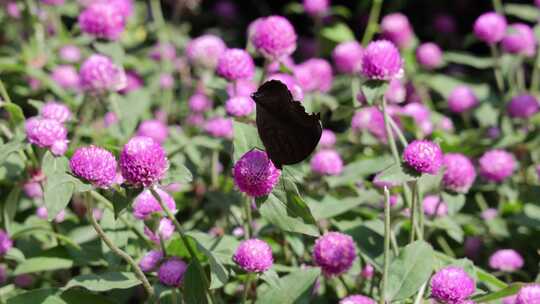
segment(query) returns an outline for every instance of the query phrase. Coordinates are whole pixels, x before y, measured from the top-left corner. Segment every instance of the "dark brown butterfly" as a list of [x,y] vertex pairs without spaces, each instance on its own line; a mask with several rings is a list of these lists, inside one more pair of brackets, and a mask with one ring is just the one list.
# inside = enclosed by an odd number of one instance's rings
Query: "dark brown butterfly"
[[292,94],[282,82],[275,80],[271,80],[264,83],[252,96],[256,104],[256,123],[259,135],[265,147],[267,154],[277,168],[281,168],[284,165],[290,165],[298,163],[307,158],[313,151],[316,147],[320,139],[322,132],[322,127],[320,121],[320,114],[307,114],[304,108],[299,101],[293,100]]

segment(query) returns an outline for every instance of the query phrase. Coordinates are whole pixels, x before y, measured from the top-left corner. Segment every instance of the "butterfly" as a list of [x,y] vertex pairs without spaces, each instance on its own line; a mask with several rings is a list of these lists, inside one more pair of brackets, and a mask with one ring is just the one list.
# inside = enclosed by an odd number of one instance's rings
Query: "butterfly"
[[281,169],[283,165],[290,165],[298,163],[306,159],[315,149],[321,137],[322,132],[322,128],[320,120],[320,113],[312,114],[308,114],[299,101],[294,101],[291,93],[285,84],[277,80],[270,80],[261,85],[256,92],[251,95],[256,104],[256,123],[258,132],[269,158],[277,168]]

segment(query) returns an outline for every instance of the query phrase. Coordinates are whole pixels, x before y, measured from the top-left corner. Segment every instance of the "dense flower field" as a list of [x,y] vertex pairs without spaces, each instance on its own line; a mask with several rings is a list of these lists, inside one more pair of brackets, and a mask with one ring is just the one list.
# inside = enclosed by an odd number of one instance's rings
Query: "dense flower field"
[[[0,49],[0,303],[338,303],[342,304],[407,303],[469,304],[474,303],[540,304],[540,50],[540,1],[457,1],[414,6],[418,1],[353,1],[307,0],[284,3],[239,1],[31,0],[2,0]],[[291,93],[264,95],[271,103],[293,97],[293,107],[262,106],[258,87],[272,80]],[[287,111],[301,111],[302,106],[309,113],[320,113],[322,135],[304,133],[307,123]],[[312,138],[319,142],[309,157],[297,163],[298,156]],[[262,113],[276,120],[262,127]]]

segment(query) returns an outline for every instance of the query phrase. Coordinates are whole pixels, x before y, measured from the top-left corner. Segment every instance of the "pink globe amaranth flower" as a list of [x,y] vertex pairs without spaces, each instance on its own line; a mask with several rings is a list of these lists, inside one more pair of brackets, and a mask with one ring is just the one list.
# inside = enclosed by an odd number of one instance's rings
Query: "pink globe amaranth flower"
[[441,149],[438,144],[430,141],[424,140],[413,140],[405,149],[403,155],[403,159],[405,163],[416,171],[420,173],[437,174],[442,165],[443,161],[443,155]]
[[97,93],[103,93],[107,91],[118,91],[124,89],[127,84],[127,78],[123,69],[113,63],[111,59],[105,56],[97,54],[92,55],[82,63],[79,73],[82,87],[86,90]]
[[186,263],[179,258],[175,257],[172,257],[162,263],[158,271],[158,275],[159,281],[163,284],[167,286],[172,286],[176,287],[180,286],[183,280],[186,271],[188,267]]
[[252,197],[261,197],[269,194],[277,183],[281,174],[281,170],[277,169],[264,151],[256,150],[251,150],[243,155],[234,165],[232,172],[235,184],[241,192],[243,192]]
[[196,93],[190,97],[188,101],[188,104],[191,111],[197,113],[202,113],[212,108],[212,100],[205,95],[205,94],[200,93]]
[[454,131],[454,125],[452,121],[449,117],[443,116],[442,116],[440,120],[437,123],[436,127],[441,130],[443,131],[450,132],[450,133]]
[[133,91],[135,91],[139,89],[143,86],[144,82],[143,78],[135,71],[133,70],[129,70],[125,72],[126,79],[126,83],[125,87],[118,91],[119,93],[123,94],[127,94]]
[[294,74],[298,82],[304,91],[309,92],[317,91],[322,92],[328,92],[332,86],[333,78],[333,74],[331,66],[326,60],[318,58],[312,58],[298,65],[294,69]]
[[535,54],[537,41],[534,32],[531,27],[526,24],[522,23],[515,23],[510,25],[508,30],[506,34],[502,40],[501,45],[503,50],[509,53],[516,54],[522,54],[530,57]]
[[384,122],[384,117],[381,111],[375,107],[367,107],[357,111],[353,117],[351,122],[351,126],[354,131],[367,131],[378,139],[382,142],[386,142],[387,138],[386,133]]
[[103,2],[107,2],[116,7],[116,8],[127,20],[133,13],[134,9],[134,5],[133,0],[99,0]]
[[52,80],[59,86],[67,90],[77,90],[80,85],[80,79],[79,74],[74,66],[68,65],[61,65],[54,68],[51,75]]
[[167,218],[162,218],[159,222],[158,226],[155,232],[151,230],[146,225],[144,228],[144,234],[153,242],[157,245],[160,245],[162,239],[165,241],[171,238],[175,231],[175,227],[172,221]]
[[518,295],[514,295],[512,296],[506,297],[502,299],[502,304],[516,304],[517,296]]
[[276,80],[280,81],[286,85],[289,90],[292,94],[294,99],[298,101],[302,102],[304,98],[304,91],[303,89],[297,80],[292,76],[288,74],[280,73],[270,75],[267,79],[267,81],[272,80]]
[[443,201],[440,200],[439,196],[435,195],[429,195],[423,198],[423,210],[425,214],[429,216],[433,216],[442,217],[447,215],[448,213],[448,208],[447,204]]
[[434,27],[437,32],[444,34],[448,34],[455,33],[457,28],[455,19],[452,15],[446,14],[440,14],[435,17],[434,23]]
[[109,2],[103,2],[99,1],[91,4],[82,11],[78,18],[78,22],[82,32],[83,32],[96,37],[111,40],[115,40],[119,39],[125,28],[126,18],[118,7]]
[[64,4],[64,0],[41,0],[41,2],[47,5],[60,5]]
[[374,300],[366,296],[362,295],[352,295],[340,300],[339,304],[375,304],[378,303]]
[[475,36],[480,40],[489,44],[493,44],[498,42],[502,40],[506,33],[507,27],[507,23],[505,17],[495,12],[488,12],[479,16],[476,20],[474,24],[473,29]]
[[303,3],[304,11],[308,14],[312,16],[322,16],[326,14],[329,8],[330,4],[330,0],[303,0]]
[[429,108],[423,104],[422,104],[418,102],[414,102],[406,105],[402,108],[401,113],[401,114],[409,116],[413,118],[415,122],[419,124],[422,122],[429,120],[431,116],[431,112]]
[[260,273],[264,272],[271,268],[273,264],[273,259],[271,247],[265,242],[261,240],[257,239],[249,239],[241,242],[238,246],[233,256],[233,261],[242,269],[247,272],[254,273],[252,272]]
[[67,139],[67,130],[61,123],[56,120],[37,117],[33,117],[26,120],[25,125],[26,134],[29,142],[43,148],[49,148],[53,146],[56,142],[65,142]]
[[336,142],[336,136],[334,132],[330,130],[326,129],[325,128],[322,132],[321,139],[320,137],[319,143],[319,147],[328,148],[330,148],[334,146]]
[[448,98],[448,106],[449,110],[455,113],[461,113],[469,110],[473,108],[478,104],[478,100],[474,93],[468,86],[461,85],[454,88],[451,92]]
[[513,98],[507,105],[507,111],[510,117],[517,118],[529,118],[535,114],[539,111],[540,106],[537,99],[532,95],[526,94],[522,94],[524,95],[519,95]]
[[102,148],[93,145],[91,146],[83,147],[76,150],[70,160],[70,167],[73,174],[87,181],[100,188],[108,188],[113,184],[116,177],[117,163],[115,158],[112,153]]
[[493,269],[506,272],[512,272],[517,270],[523,267],[524,263],[523,257],[516,251],[512,249],[499,249],[490,256],[489,261],[489,266]]
[[139,136],[144,136],[149,137],[153,139],[157,142],[161,144],[161,143],[165,142],[168,136],[168,129],[166,124],[161,121],[156,119],[151,119],[153,120],[149,120],[143,121],[139,126],[136,135]]
[[327,276],[332,276],[339,275],[349,270],[357,256],[354,242],[351,236],[338,232],[327,232],[316,240],[313,250],[313,259],[316,265],[320,266],[323,272]]
[[59,55],[60,59],[66,62],[71,62],[69,63],[78,62],[81,58],[81,54],[80,50],[77,46],[73,45],[65,45],[59,49]]
[[238,96],[230,98],[226,101],[225,108],[229,115],[237,117],[248,116],[253,112],[255,108],[255,104],[251,97],[245,96]]
[[232,139],[234,133],[233,126],[233,122],[231,119],[220,117],[216,117],[210,119],[205,123],[204,128],[206,132],[215,137],[221,138]]
[[173,88],[174,84],[174,78],[171,74],[167,73],[164,73],[159,76],[159,82],[160,88],[165,89],[169,89]]
[[270,62],[267,67],[267,70],[269,74],[280,73],[281,71],[281,66],[283,66],[289,70],[293,70],[296,64],[294,60],[291,56],[286,56],[282,58],[281,59]]
[[363,279],[369,280],[373,278],[375,271],[374,267],[370,264],[366,264],[364,268],[362,270],[360,274]]
[[416,51],[416,57],[418,62],[425,68],[431,70],[439,67],[443,62],[442,51],[438,45],[429,41],[428,43],[424,43],[419,46]]
[[403,73],[403,61],[397,48],[389,40],[377,40],[368,44],[368,46],[364,49],[362,65],[362,74],[369,79],[390,81],[393,78],[400,78]]
[[514,304],[540,304],[540,284],[529,284],[527,285],[522,287],[518,293],[516,299],[516,303]]
[[278,60],[293,53],[296,49],[297,36],[294,28],[290,22],[284,17],[276,15],[258,19],[249,27],[252,33],[249,37],[251,42],[259,53],[271,60]]
[[494,208],[489,208],[481,212],[481,218],[486,221],[492,220],[492,219],[496,218],[498,214],[498,210]]
[[233,81],[241,79],[250,79],[254,76],[255,70],[255,65],[252,58],[245,50],[241,49],[229,49],[223,52],[219,58],[217,66],[217,73],[221,76],[230,81]]
[[56,120],[60,123],[64,123],[71,119],[72,114],[70,110],[66,105],[56,102],[48,102],[42,107],[41,111],[41,115],[43,118]]
[[251,96],[257,89],[257,84],[255,84],[252,80],[242,79],[236,81],[232,83],[227,84],[226,90],[229,97],[240,96]]
[[495,182],[501,182],[512,175],[515,170],[517,166],[516,162],[512,154],[503,150],[496,149],[485,152],[479,159],[480,175],[488,181]]
[[27,197],[35,199],[36,198],[42,198],[43,196],[43,191],[40,183],[35,181],[30,180],[26,182],[25,182],[22,187],[23,191]]
[[335,47],[332,53],[332,57],[337,71],[341,73],[353,74],[354,73],[360,72],[362,64],[362,59],[363,49],[361,45],[356,41],[347,41],[339,44]]
[[170,43],[157,43],[151,50],[149,54],[150,58],[157,61],[172,61],[177,58],[176,57],[176,48],[174,44]]
[[6,6],[5,8],[7,15],[15,19],[20,19],[21,15],[21,9],[16,1],[10,1],[4,5]]
[[443,184],[446,189],[460,193],[466,193],[470,188],[474,182],[476,178],[476,172],[474,166],[469,158],[462,154],[456,153],[446,153],[443,158],[443,164],[445,168],[443,179]]
[[160,262],[163,258],[163,252],[159,250],[151,250],[143,256],[139,262],[139,265],[142,271],[147,272],[149,272],[155,269],[156,269]]
[[483,241],[481,237],[477,236],[471,236],[473,237],[468,237],[465,239],[464,246],[464,250],[465,254],[468,258],[475,259],[479,256],[480,252],[481,249],[483,245]]
[[405,48],[409,46],[412,41],[414,34],[412,27],[409,22],[408,18],[404,15],[400,13],[392,13],[382,18],[381,25],[381,31],[384,38],[389,40],[400,48]]
[[[196,127],[200,127],[205,125],[205,120],[204,116],[200,113],[190,113],[186,118],[186,124],[192,126]],[[231,134],[231,139],[232,137],[232,132]]]
[[438,270],[433,276],[431,280],[432,297],[438,301],[448,304],[460,304],[473,294],[476,288],[474,279],[469,276],[461,267],[449,266]]
[[50,148],[50,150],[54,155],[59,156],[64,155],[68,148],[68,145],[69,141],[67,140],[61,140],[59,141],[55,141]]
[[343,170],[343,162],[338,152],[332,149],[324,149],[315,153],[310,163],[312,171],[318,174],[323,175],[339,175]]
[[14,279],[14,283],[17,287],[24,288],[30,288],[34,283],[34,278],[32,275],[28,274],[20,274],[22,275],[17,275]]
[[13,246],[13,242],[11,238],[9,236],[4,230],[0,229],[0,256],[2,256],[6,254]]
[[[132,206],[133,210],[133,214],[135,218],[143,220],[148,220],[153,213],[158,213],[163,211],[159,203],[156,199],[152,194],[150,190],[143,190],[135,199]],[[162,190],[157,188],[156,191],[160,197],[163,203],[174,213],[176,212],[176,204],[173,198],[166,192]]]
[[222,39],[214,35],[207,34],[198,37],[194,39],[189,42],[186,48],[186,54],[188,58],[192,65],[203,68],[209,69],[213,69],[217,66],[219,58],[226,49],[225,43],[222,40]]
[[388,89],[385,93],[385,97],[388,102],[393,103],[401,103],[405,101],[406,95],[406,89],[401,80],[396,78],[393,78],[389,83]]
[[159,143],[149,137],[139,136],[135,136],[128,141],[124,146],[120,154],[119,164],[121,172],[127,183],[137,186],[149,187],[159,181],[165,174],[169,166],[168,160],[165,151]]
[[107,112],[104,116],[104,123],[105,127],[109,127],[119,122],[117,115],[113,112]]

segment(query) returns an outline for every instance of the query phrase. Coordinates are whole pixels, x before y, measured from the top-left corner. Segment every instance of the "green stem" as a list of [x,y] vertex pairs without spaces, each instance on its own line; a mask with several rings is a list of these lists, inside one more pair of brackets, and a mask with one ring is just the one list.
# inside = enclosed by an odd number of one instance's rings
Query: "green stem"
[[400,158],[395,141],[393,133],[390,126],[390,121],[391,119],[388,114],[386,108],[386,100],[387,99],[383,98],[382,103],[382,109],[384,120],[385,128],[387,136],[388,143],[390,147],[393,156],[396,163],[400,163]]
[[538,91],[540,87],[540,52],[537,52],[536,58],[534,63],[532,75],[530,89],[533,92],[538,92]]
[[251,284],[254,274],[250,273],[248,273],[246,279],[246,281],[244,287],[242,299],[242,304],[246,304],[249,297],[249,292]]
[[418,226],[418,238],[423,241],[424,235],[424,215],[422,202],[420,199],[420,194],[418,182],[415,181],[414,185],[415,189],[416,198],[417,204]]
[[211,171],[211,184],[213,189],[217,189],[218,187],[218,171],[219,155],[219,151],[217,150],[213,150],[212,152]]
[[504,15],[504,12],[501,0],[492,0],[492,3],[495,10],[498,14]]
[[178,299],[177,290],[176,288],[172,288],[171,291],[171,300],[173,304],[177,304],[178,303]]
[[252,234],[251,231],[252,216],[251,209],[251,198],[247,195],[244,201],[245,201],[245,207],[244,205],[245,212],[244,235],[246,240],[250,238]]
[[503,94],[505,89],[504,81],[501,70],[501,66],[500,57],[497,48],[494,44],[490,44],[490,46],[491,54],[495,62],[494,75],[495,73],[496,83],[498,88],[501,94]]
[[385,200],[384,207],[384,223],[385,227],[384,234],[384,259],[383,272],[382,285],[380,289],[380,293],[379,304],[385,304],[385,297],[388,284],[388,276],[390,260],[390,236],[391,232],[390,209],[390,196],[387,186],[384,189]]
[[414,304],[419,304],[423,303],[423,295],[427,286],[426,282],[425,284],[424,282],[418,291],[417,295],[415,299]]
[[416,220],[416,208],[417,210],[416,204],[417,206],[416,193],[417,187],[413,185],[413,187],[411,197],[411,201],[412,201],[410,209],[411,217],[410,215],[411,227],[411,231],[409,243],[415,242],[414,241],[416,236],[415,233],[417,229]]
[[8,103],[12,103],[12,101],[5,87],[3,82],[0,79],[0,95],[5,102]]
[[407,147],[408,143],[402,131],[401,130],[397,125],[391,116],[389,116],[389,122],[392,129],[397,135],[400,142],[403,147],[403,148]]
[[164,30],[165,23],[162,11],[160,0],[150,0],[150,5],[151,13],[155,23],[155,30],[159,33],[163,30]]
[[383,0],[373,0],[373,3],[371,7],[368,24],[362,40],[362,45],[366,46],[369,41],[370,41],[377,30],[378,26],[378,21],[380,14],[382,6]]

